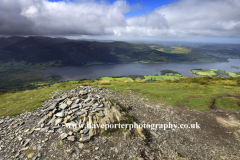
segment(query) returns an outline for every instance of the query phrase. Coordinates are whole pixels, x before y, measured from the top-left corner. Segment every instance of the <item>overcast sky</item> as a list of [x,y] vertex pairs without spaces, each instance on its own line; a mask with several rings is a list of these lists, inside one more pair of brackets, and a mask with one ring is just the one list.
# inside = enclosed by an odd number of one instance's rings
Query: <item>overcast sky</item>
[[192,37],[190,38],[199,37],[236,38],[240,38],[240,0],[154,0],[127,0],[125,1],[121,0],[117,1],[111,0],[68,0],[64,1],[54,0],[0,0],[0,35],[5,36],[16,35],[73,36],[90,35],[97,36],[117,36],[124,37],[128,36],[135,37],[141,37],[150,36],[165,38],[173,37],[175,38]]

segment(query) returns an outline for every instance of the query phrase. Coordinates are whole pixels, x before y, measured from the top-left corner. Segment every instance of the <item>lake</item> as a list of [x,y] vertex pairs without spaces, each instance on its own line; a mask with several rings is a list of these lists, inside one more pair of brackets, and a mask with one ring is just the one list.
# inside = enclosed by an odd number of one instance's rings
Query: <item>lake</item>
[[194,76],[196,75],[190,73],[190,70],[195,69],[215,69],[224,70],[230,72],[238,72],[238,70],[234,68],[229,67],[232,66],[240,67],[240,59],[228,59],[229,62],[213,63],[169,63],[163,64],[157,63],[151,64],[137,63],[119,64],[97,65],[78,67],[51,67],[41,71],[38,71],[44,73],[45,78],[46,77],[48,76],[52,73],[56,73],[58,75],[62,76],[62,80],[61,78],[60,81],[72,80],[87,79],[91,79],[99,77],[110,76],[133,75],[151,75],[160,74],[160,71],[163,70],[167,69],[176,71],[180,73],[185,76]]

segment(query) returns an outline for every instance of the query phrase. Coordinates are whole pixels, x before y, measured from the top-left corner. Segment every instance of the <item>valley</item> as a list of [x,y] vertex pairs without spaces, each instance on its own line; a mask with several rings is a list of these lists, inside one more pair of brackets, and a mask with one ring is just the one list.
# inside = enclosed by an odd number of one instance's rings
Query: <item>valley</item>
[[[24,38],[16,37],[1,38],[0,51],[1,62],[0,67],[0,130],[2,134],[8,134],[9,138],[3,137],[2,142],[8,145],[1,145],[1,156],[7,158],[34,158],[63,157],[69,159],[79,157],[87,159],[94,157],[122,158],[141,159],[140,157],[151,159],[162,157],[168,159],[172,157],[176,159],[187,158],[218,158],[224,155],[229,158],[239,157],[239,153],[234,149],[239,147],[239,138],[240,84],[239,59],[228,59],[233,56],[223,56],[203,51],[199,48],[200,44],[193,45],[167,44],[147,44],[116,42],[76,41],[59,38],[33,37]],[[118,128],[114,130],[92,130],[88,128],[82,129],[68,129],[54,125],[58,123],[63,124],[70,121],[74,123],[90,122],[108,124],[113,116],[121,123],[154,123],[165,122],[192,123],[199,123],[201,129],[152,130],[147,128],[140,130],[135,128],[131,130]],[[193,145],[189,138],[191,132],[190,138],[200,145]],[[235,54],[234,58],[238,57],[233,48],[230,54]],[[206,149],[203,144],[208,144],[209,148],[215,152]],[[127,149],[127,145],[136,147]],[[5,129],[13,126],[14,130]],[[188,140],[182,144],[184,138]],[[190,154],[194,149],[194,155]],[[214,144],[217,139],[218,144]],[[11,148],[12,153],[8,153]],[[42,143],[38,144],[39,139]]]

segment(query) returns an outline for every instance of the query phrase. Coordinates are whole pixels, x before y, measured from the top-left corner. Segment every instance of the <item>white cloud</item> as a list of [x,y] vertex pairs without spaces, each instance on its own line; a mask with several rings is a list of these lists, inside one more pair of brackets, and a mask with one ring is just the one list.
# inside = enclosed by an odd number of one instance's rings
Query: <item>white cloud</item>
[[65,1],[57,2],[51,2],[44,0],[0,0],[0,35],[79,35],[102,35],[131,36],[148,36],[171,37],[240,37],[240,0],[183,0],[158,8],[147,14],[132,17],[125,19],[124,14],[131,10],[131,6],[128,5],[126,1],[121,0],[111,4],[104,2],[98,3],[93,0],[77,0],[74,2]]
[[226,37],[240,37],[240,0],[182,0],[156,9],[151,13],[135,17],[130,18],[126,20],[127,24],[126,28],[116,28],[113,32],[117,35],[135,35],[150,36],[173,37]]
[[93,1],[83,2],[49,2],[45,0],[0,0],[0,34],[60,34],[64,35],[73,34],[113,34],[111,28],[117,27],[125,25],[125,19],[123,14],[129,11],[130,7],[126,3],[126,1],[117,1],[111,5],[106,4],[102,3],[97,3]]

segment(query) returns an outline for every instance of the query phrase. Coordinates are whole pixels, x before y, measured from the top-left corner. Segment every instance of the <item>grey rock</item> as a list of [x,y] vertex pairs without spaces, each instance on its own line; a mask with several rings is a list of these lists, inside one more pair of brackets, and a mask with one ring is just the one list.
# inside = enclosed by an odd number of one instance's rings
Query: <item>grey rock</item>
[[56,108],[57,103],[55,103],[51,105],[48,109],[48,111],[52,110]]
[[0,120],[0,124],[2,124],[4,121],[5,120]]
[[85,144],[81,143],[79,145],[79,149],[83,149],[84,145]]
[[75,136],[71,136],[67,137],[68,140],[71,141],[75,141]]
[[150,131],[151,134],[157,138],[160,136],[153,131]]
[[66,133],[62,133],[60,137],[61,139],[62,140],[68,137],[68,134]]
[[84,108],[86,109],[82,109],[81,111],[86,112],[88,111],[88,108]]
[[84,130],[83,128],[83,133],[86,134],[90,131],[88,130],[90,129],[86,128]]
[[68,106],[68,105],[64,103],[65,104],[62,104],[58,107],[63,110]]
[[40,158],[41,157],[41,153],[38,153],[38,157]]
[[41,128],[42,133],[43,132],[48,130],[50,128],[48,127],[44,127],[46,128]]
[[118,153],[118,150],[115,146],[115,152]]
[[89,121],[89,117],[84,117],[83,123],[84,122],[85,122]]
[[20,154],[20,150],[15,156],[15,158],[18,158]]
[[92,94],[90,93],[89,92],[88,97],[92,97]]
[[84,95],[85,95],[89,92],[81,90],[79,93],[79,94]]
[[93,105],[92,108],[93,110],[97,108],[99,106],[97,105]]
[[91,98],[88,98],[84,100],[84,103],[90,102],[91,100]]
[[64,120],[62,118],[58,118],[57,120],[56,118],[55,125],[57,125]]
[[49,117],[45,116],[37,123],[40,124],[44,123],[47,119]]
[[74,116],[70,118],[70,121],[72,121],[76,119],[77,117]]
[[96,147],[95,150],[99,150],[99,147]]
[[77,104],[80,102],[80,99],[77,99],[77,101],[76,99],[74,103]]
[[79,107],[79,105],[74,103],[74,105],[73,103],[70,109],[74,109]]
[[104,117],[105,115],[104,114],[100,112],[101,113],[96,113],[96,115],[100,117]]
[[131,136],[131,133],[128,129],[126,132],[123,132],[124,136],[124,140],[130,140]]
[[60,112],[55,115],[58,117],[64,117],[65,115],[63,111]]
[[86,112],[83,111],[78,112],[74,113],[78,116],[82,115]]
[[43,128],[45,124],[43,123],[39,126],[42,128]]
[[80,98],[85,99],[87,98],[87,95],[85,95]]
[[52,122],[54,122],[56,118],[55,119],[55,114],[52,119],[46,124],[49,125],[54,123]]
[[103,111],[105,109],[101,108],[96,108],[93,112]]
[[56,107],[52,112],[54,115],[56,113],[57,109]]
[[101,96],[103,95],[96,95],[96,97],[98,97],[100,99],[104,98]]
[[52,129],[56,129],[60,128],[60,125],[56,125],[58,126],[52,126]]
[[66,98],[65,96],[64,98],[60,98],[57,100],[59,103],[65,100]]
[[84,108],[89,107],[93,104],[82,104],[83,109]]
[[73,109],[72,111],[75,112],[79,110],[79,108],[75,108],[77,109]]
[[26,139],[23,145],[23,146],[27,146],[31,140],[32,139]]
[[77,107],[76,109],[74,109],[68,112],[69,115],[79,110]]
[[78,140],[81,142],[85,142],[90,141],[91,136],[90,138],[90,136],[85,136],[87,137],[83,137]]
[[48,133],[54,133],[56,131],[52,130],[49,130]]
[[83,128],[79,127],[77,127],[73,129],[74,132],[78,132]]
[[36,156],[31,159],[33,160],[37,160],[38,156]]

